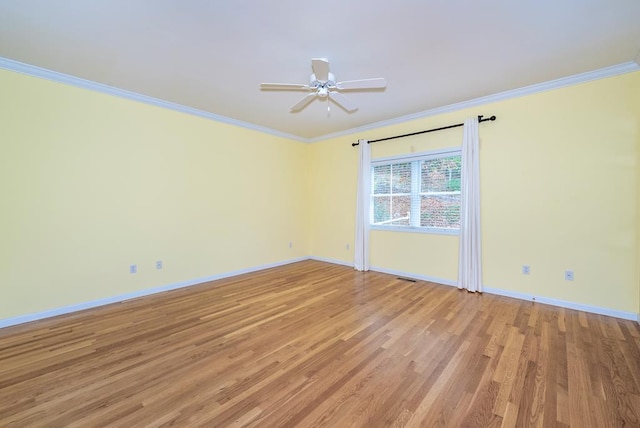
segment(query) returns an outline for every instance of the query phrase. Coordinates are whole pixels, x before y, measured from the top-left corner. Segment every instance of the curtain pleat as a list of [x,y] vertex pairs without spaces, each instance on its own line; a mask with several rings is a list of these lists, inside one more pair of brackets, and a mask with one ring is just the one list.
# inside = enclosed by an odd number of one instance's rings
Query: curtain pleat
[[370,209],[371,179],[371,163],[370,148],[367,140],[359,140],[359,159],[356,212],[356,230],[354,250],[354,266],[357,271],[369,271],[369,231],[370,227],[369,223]]
[[461,204],[460,219],[459,255],[458,288],[474,292],[482,292],[482,268],[481,245],[479,166],[479,149],[478,118],[471,118],[464,121],[464,135],[462,149]]

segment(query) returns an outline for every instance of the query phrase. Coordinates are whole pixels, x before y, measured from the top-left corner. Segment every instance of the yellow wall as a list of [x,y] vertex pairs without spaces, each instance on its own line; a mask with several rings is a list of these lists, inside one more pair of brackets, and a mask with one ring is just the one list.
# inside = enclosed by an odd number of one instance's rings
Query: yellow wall
[[[640,312],[640,72],[614,77],[323,141],[310,145],[74,87],[0,70],[0,147],[0,320],[214,275],[312,255],[352,265],[353,252],[357,149],[350,146],[357,138],[376,138],[455,123],[475,114],[498,115],[498,121],[480,125],[484,282],[488,287],[634,313]],[[371,264],[376,267],[455,282],[459,239],[455,236],[372,231]],[[373,158],[461,145],[461,128],[372,145]],[[574,269],[576,281],[564,282],[563,270]],[[520,274],[522,264],[531,265],[531,276]],[[140,272],[128,274],[129,265],[136,263]],[[154,261],[163,260],[165,269],[155,270]]]
[[[212,275],[308,256],[307,185],[306,172],[308,145],[265,134],[87,90],[0,70],[0,219],[0,319],[29,314]],[[129,264],[138,264],[138,274],[129,275]],[[163,270],[155,270],[156,259],[165,262]]]
[[[640,218],[638,213],[640,132],[639,117],[640,72],[628,74],[521,97],[312,144],[310,155],[310,181],[311,205],[310,232],[311,252],[314,256],[352,263],[353,253],[345,250],[346,242],[353,243],[357,150],[349,144],[359,138],[372,139],[456,123],[476,114],[497,115],[497,122],[480,124],[481,150],[481,176],[484,283],[486,287],[633,313],[640,312],[639,236]],[[437,278],[452,282],[457,280],[458,237],[452,236],[371,231],[371,264],[378,268]],[[461,145],[462,129],[458,128],[436,133],[377,143],[372,146],[372,158]],[[564,280],[565,269],[575,270],[575,281]],[[520,274],[523,264],[531,265],[531,275]]]

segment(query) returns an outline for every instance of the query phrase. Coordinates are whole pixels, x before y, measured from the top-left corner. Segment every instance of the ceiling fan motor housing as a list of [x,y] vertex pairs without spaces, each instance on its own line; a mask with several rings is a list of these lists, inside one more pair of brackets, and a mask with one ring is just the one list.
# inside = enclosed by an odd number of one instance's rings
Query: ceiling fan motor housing
[[316,78],[315,74],[312,73],[310,77],[310,86],[313,87],[319,88],[320,87],[332,87],[336,86],[336,81],[335,77],[333,73],[329,72],[328,75],[328,80],[326,81],[321,81],[317,79]]

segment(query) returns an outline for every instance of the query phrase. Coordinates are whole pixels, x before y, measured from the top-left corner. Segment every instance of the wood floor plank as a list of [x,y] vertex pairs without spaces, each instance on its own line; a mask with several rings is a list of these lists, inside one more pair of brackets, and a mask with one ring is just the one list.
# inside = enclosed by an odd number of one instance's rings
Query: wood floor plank
[[497,296],[473,294],[425,281],[409,282],[382,273],[357,272],[350,268],[316,261],[308,261],[225,279],[0,330],[0,427],[172,426],[193,427],[245,426],[250,427],[316,426],[395,427],[441,426],[462,427],[518,427],[522,426],[595,427],[640,426],[640,326],[634,322]]

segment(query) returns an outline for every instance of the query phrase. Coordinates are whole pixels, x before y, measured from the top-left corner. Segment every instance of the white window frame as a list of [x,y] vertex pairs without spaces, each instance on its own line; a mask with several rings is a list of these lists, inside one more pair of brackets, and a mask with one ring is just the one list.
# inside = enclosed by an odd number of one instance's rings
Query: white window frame
[[369,222],[371,230],[406,232],[449,235],[459,235],[459,229],[449,229],[424,227],[420,226],[420,208],[419,204],[412,204],[411,209],[411,225],[378,225],[373,223],[374,213],[374,205],[373,201],[374,195],[374,188],[373,184],[374,176],[373,171],[374,167],[406,162],[412,162],[412,194],[420,195],[420,176],[419,161],[430,160],[458,155],[462,155],[462,147],[456,147],[424,152],[373,159],[371,163],[372,172],[371,177],[372,182],[371,189],[371,196]]

